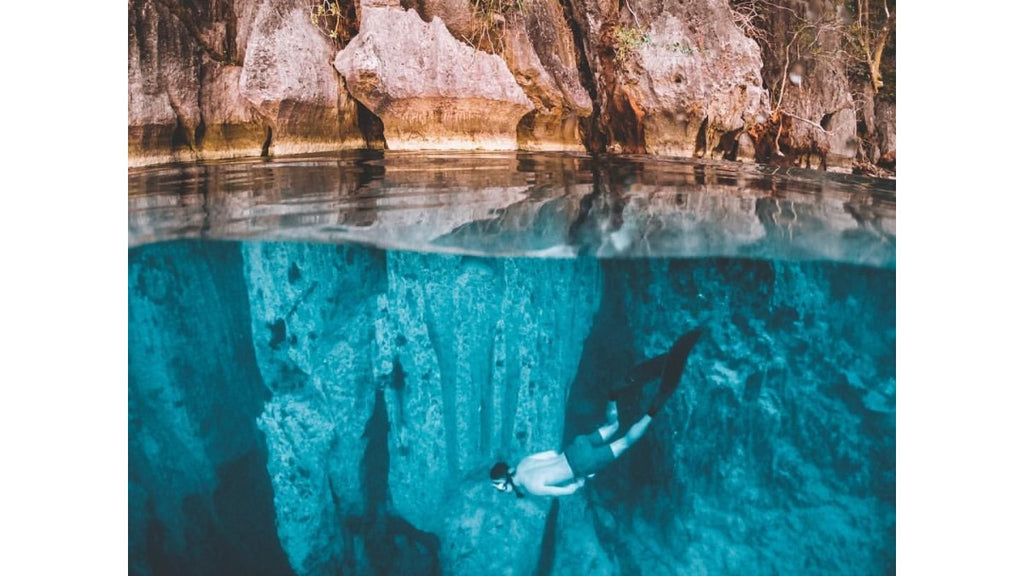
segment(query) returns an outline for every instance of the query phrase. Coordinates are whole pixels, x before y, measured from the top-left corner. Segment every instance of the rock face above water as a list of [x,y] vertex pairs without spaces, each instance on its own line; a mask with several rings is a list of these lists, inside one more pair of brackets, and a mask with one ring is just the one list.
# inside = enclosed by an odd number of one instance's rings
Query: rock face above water
[[217,0],[206,6],[156,0],[129,1],[129,90],[128,135],[130,164],[240,156],[254,156],[364,147],[366,143],[357,123],[357,103],[339,85],[339,79],[328,65],[336,50],[310,23],[307,5],[288,0]]
[[416,12],[387,7],[363,6],[360,32],[336,57],[334,65],[344,78],[349,91],[383,121],[385,138],[390,149],[474,149],[512,150],[516,148],[516,127],[520,119],[533,107],[501,58],[472,48],[456,40],[438,18],[425,23]]
[[753,126],[763,108],[760,71],[761,59],[757,44],[745,36],[732,20],[726,0],[699,0],[677,3],[621,5],[592,0],[573,0],[574,18],[585,25],[585,53],[597,85],[599,118],[606,144],[611,151],[687,156],[736,156],[734,145],[743,129]]
[[[478,3],[455,0],[344,0],[328,4],[344,14],[340,35],[329,40],[312,4],[289,0],[218,0],[203,6],[171,0],[129,1],[129,158],[130,164],[349,148],[578,150],[735,159],[848,170],[857,162],[895,168],[895,91],[879,94],[860,74],[850,39],[856,30],[843,2],[785,0],[777,4],[712,0],[636,0],[617,4],[598,0],[530,0]],[[886,49],[886,65],[894,69],[895,51]]]

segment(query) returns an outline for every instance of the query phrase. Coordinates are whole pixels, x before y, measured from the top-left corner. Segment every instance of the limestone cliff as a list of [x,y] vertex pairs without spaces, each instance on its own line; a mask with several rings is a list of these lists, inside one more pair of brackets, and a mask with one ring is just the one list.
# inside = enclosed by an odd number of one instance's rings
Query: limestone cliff
[[895,5],[873,3],[874,12],[858,13],[841,0],[621,0],[217,0],[202,4],[173,0],[132,0],[129,4],[129,163],[134,164],[231,156],[250,156],[351,148],[577,150],[750,160],[836,169],[895,167]]
[[363,6],[360,33],[337,55],[335,66],[344,78],[350,92],[383,121],[384,136],[391,149],[477,149],[514,150],[516,146],[516,127],[521,117],[533,107],[500,57],[478,51],[455,39],[438,18],[425,24],[415,12],[392,7]]

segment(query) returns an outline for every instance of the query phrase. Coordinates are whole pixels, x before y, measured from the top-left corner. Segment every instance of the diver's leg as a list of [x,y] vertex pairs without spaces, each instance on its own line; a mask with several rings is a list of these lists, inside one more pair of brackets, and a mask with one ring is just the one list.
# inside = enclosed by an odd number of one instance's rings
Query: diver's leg
[[613,455],[617,458],[640,439],[646,431],[653,418],[649,415],[645,415],[635,423],[622,437],[609,444]]
[[619,427],[618,414],[616,402],[612,401],[608,403],[606,411],[606,424],[598,429],[595,433],[596,437],[593,434],[589,437],[593,445],[598,445],[606,443],[615,433]]
[[703,333],[704,328],[700,327],[685,334],[677,340],[667,354],[660,387],[647,412],[652,417],[656,415],[679,385],[682,373],[689,355],[698,340]]
[[620,396],[634,389],[641,387],[648,382],[660,376],[663,372],[668,353],[664,353],[647,360],[631,368],[626,377],[622,385],[615,388],[610,392],[610,397],[613,401],[617,400]]

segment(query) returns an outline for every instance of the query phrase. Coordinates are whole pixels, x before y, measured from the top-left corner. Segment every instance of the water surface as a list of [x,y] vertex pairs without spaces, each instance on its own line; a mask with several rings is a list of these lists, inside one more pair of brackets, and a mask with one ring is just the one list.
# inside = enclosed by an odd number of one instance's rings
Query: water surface
[[541,154],[461,154],[363,153],[185,165],[135,170],[129,174],[129,241],[131,246],[174,238],[290,240],[369,244],[383,248],[500,256],[695,257],[724,256],[792,260],[824,260],[888,267],[895,266],[895,181],[813,171],[721,162]]

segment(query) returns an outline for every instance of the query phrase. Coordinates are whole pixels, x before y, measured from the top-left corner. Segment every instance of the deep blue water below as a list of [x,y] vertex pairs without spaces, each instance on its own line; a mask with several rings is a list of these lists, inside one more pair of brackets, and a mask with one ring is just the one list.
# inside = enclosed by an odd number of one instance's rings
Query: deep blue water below
[[[394,154],[303,158],[152,168],[129,174],[129,569],[132,574],[881,574],[895,573],[895,194],[892,182],[727,164],[537,155],[408,156]],[[603,423],[606,399],[632,366],[665,351],[678,336],[698,325],[707,329],[690,356],[679,388],[639,442],[570,497],[520,499],[493,490],[487,477],[491,464],[562,447]],[[622,399],[619,417],[625,429],[644,412],[650,389]]]

